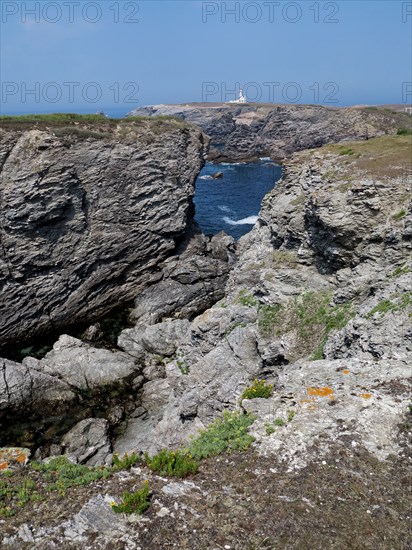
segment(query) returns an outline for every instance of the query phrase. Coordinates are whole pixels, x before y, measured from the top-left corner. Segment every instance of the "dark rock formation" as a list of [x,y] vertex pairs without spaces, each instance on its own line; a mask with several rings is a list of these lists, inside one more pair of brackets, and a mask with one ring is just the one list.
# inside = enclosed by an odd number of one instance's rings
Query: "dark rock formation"
[[346,108],[331,108],[313,105],[284,105],[262,104],[235,105],[223,104],[191,104],[189,105],[155,105],[136,109],[130,115],[160,116],[171,115],[196,124],[212,138],[209,159],[219,161],[251,160],[265,156],[270,156],[274,159],[283,159],[295,151],[322,146],[327,143],[348,139],[366,139],[388,133],[395,133],[399,127],[410,127],[410,117],[405,113],[383,109],[354,107]]
[[156,120],[110,123],[104,133],[79,126],[53,128],[44,124],[24,130],[18,125],[14,128],[6,127],[1,130],[0,237],[0,345],[73,324],[98,318],[115,307],[132,300],[147,283],[159,264],[175,250],[176,242],[184,236],[188,220],[193,214],[192,200],[195,179],[203,165],[207,143],[199,130],[183,122]]

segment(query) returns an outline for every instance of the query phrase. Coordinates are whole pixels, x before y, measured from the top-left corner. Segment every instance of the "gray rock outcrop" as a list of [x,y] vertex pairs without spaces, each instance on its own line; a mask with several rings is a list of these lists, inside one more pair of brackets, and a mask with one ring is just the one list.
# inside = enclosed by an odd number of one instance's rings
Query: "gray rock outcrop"
[[167,115],[174,116],[198,125],[212,139],[209,159],[219,161],[248,160],[270,155],[273,159],[284,159],[293,152],[347,139],[364,139],[395,132],[400,127],[409,127],[410,121],[406,113],[365,107],[338,108],[313,105],[289,105],[257,104],[239,105],[198,103],[186,105],[158,105],[139,108],[131,112],[130,115],[159,116]]
[[58,127],[45,123],[24,130],[21,124],[15,127],[5,124],[0,131],[1,167],[0,194],[0,346],[73,324],[99,318],[105,313],[133,299],[148,282],[159,264],[175,250],[176,242],[184,236],[188,221],[193,215],[194,181],[204,163],[207,142],[197,128],[180,121],[147,120],[104,124],[99,133],[85,125]]

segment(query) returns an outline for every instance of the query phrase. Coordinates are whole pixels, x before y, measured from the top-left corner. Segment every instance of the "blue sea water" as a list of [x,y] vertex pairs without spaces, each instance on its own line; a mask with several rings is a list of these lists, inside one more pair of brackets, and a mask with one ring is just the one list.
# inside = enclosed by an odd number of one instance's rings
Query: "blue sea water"
[[[198,177],[196,184],[196,191],[194,201],[196,209],[196,214],[195,218],[204,233],[212,236],[222,230],[237,239],[249,232],[257,220],[262,200],[267,193],[274,188],[276,182],[280,179],[282,168],[269,159],[263,159],[255,163],[217,164],[207,163]],[[220,179],[213,179],[212,174],[222,172],[224,176]]]

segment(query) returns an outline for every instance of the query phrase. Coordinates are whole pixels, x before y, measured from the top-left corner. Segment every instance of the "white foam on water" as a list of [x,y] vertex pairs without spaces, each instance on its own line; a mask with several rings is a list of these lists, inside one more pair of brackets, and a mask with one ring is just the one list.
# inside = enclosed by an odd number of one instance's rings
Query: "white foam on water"
[[233,211],[227,206],[223,205],[220,205],[218,206],[219,210],[220,210],[224,212],[229,213]]
[[206,180],[213,180],[214,178],[212,176],[208,175],[202,175],[204,176],[200,176],[199,179]]
[[258,216],[251,216],[238,220],[233,220],[227,217],[224,217],[223,220],[226,223],[230,225],[254,225],[257,221],[258,220]]

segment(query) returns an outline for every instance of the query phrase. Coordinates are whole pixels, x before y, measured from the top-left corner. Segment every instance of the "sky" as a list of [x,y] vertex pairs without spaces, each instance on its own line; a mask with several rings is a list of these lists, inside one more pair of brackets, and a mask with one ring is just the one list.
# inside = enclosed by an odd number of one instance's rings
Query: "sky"
[[99,110],[120,116],[139,106],[163,103],[217,102],[235,99],[237,91],[242,86],[249,101],[284,103],[306,103],[336,106],[358,104],[411,104],[412,97],[412,1],[383,0],[299,1],[193,1],[153,0],[141,1],[101,0],[1,1],[1,114],[53,112],[95,112]]

